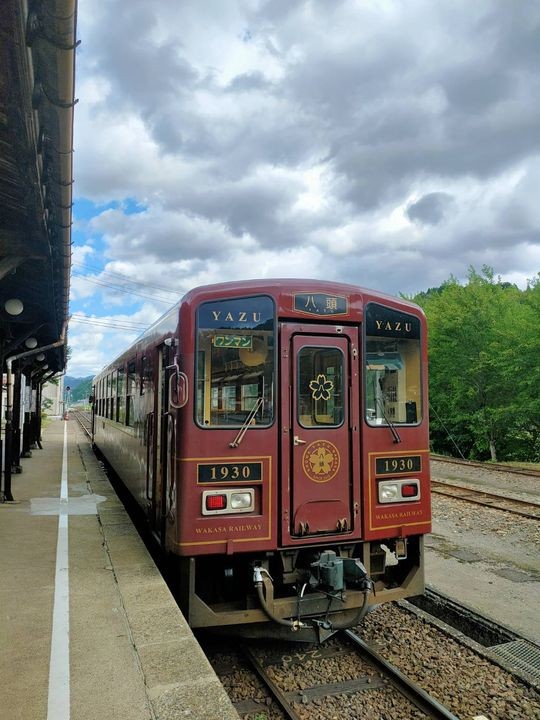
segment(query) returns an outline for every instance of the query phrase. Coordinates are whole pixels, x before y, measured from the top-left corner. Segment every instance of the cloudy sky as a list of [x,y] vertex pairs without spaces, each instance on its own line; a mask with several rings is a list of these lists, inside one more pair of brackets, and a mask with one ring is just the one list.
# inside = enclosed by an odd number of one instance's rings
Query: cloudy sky
[[479,270],[487,263],[505,280],[523,287],[540,269],[540,3],[533,0],[254,0],[79,0],[75,146],[74,240],[69,375],[92,375],[190,288],[201,284],[252,277],[302,277],[334,279],[398,294],[411,294],[440,284],[452,274],[463,280],[470,265]]

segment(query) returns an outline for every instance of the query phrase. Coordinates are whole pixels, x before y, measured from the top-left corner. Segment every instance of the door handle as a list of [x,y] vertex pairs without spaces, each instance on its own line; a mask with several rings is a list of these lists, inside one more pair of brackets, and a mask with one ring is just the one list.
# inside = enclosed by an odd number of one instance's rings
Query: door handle
[[308,442],[301,439],[297,436],[294,436],[294,440],[293,441],[295,446],[307,444],[305,443]]

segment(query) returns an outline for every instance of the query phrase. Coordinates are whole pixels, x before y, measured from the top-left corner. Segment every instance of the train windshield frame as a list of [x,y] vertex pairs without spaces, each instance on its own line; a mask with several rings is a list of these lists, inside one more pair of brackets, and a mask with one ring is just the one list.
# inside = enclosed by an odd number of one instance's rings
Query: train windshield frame
[[247,421],[255,428],[268,427],[273,424],[276,413],[275,405],[276,361],[276,314],[274,300],[268,295],[260,295],[203,302],[197,310],[196,319],[196,385],[195,418],[199,426],[208,429],[239,428]]
[[423,421],[422,375],[423,375],[420,319],[416,316],[376,303],[369,303],[366,308],[364,321],[364,363],[365,419],[369,426],[418,425]]

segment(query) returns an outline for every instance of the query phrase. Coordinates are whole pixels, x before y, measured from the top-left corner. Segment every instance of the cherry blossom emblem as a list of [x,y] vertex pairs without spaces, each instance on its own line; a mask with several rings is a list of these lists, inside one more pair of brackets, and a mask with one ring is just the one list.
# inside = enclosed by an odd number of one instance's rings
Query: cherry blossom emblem
[[319,483],[325,483],[332,479],[338,472],[340,465],[340,456],[337,447],[328,441],[322,440],[317,440],[309,444],[303,454],[302,464],[305,474],[313,481]]
[[309,382],[309,387],[312,392],[312,396],[314,400],[323,400],[328,401],[331,397],[331,392],[334,387],[333,381],[327,379],[324,374],[319,374],[316,379]]

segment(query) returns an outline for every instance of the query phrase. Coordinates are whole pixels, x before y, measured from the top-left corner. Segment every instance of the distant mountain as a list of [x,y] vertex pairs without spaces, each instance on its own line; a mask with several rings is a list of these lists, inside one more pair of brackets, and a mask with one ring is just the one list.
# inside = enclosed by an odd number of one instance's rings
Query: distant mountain
[[64,379],[64,389],[70,386],[72,402],[76,402],[82,400],[88,400],[88,398],[91,394],[92,388],[93,375],[82,378],[77,378],[66,375]]
[[64,378],[64,387],[70,387],[72,391],[78,387],[81,383],[85,382],[90,379],[90,380],[94,377],[93,375],[85,377],[79,378],[74,377],[66,375]]
[[72,391],[72,398],[74,402],[79,401],[83,401],[87,402],[89,397],[92,393],[92,386],[93,376],[85,379]]

